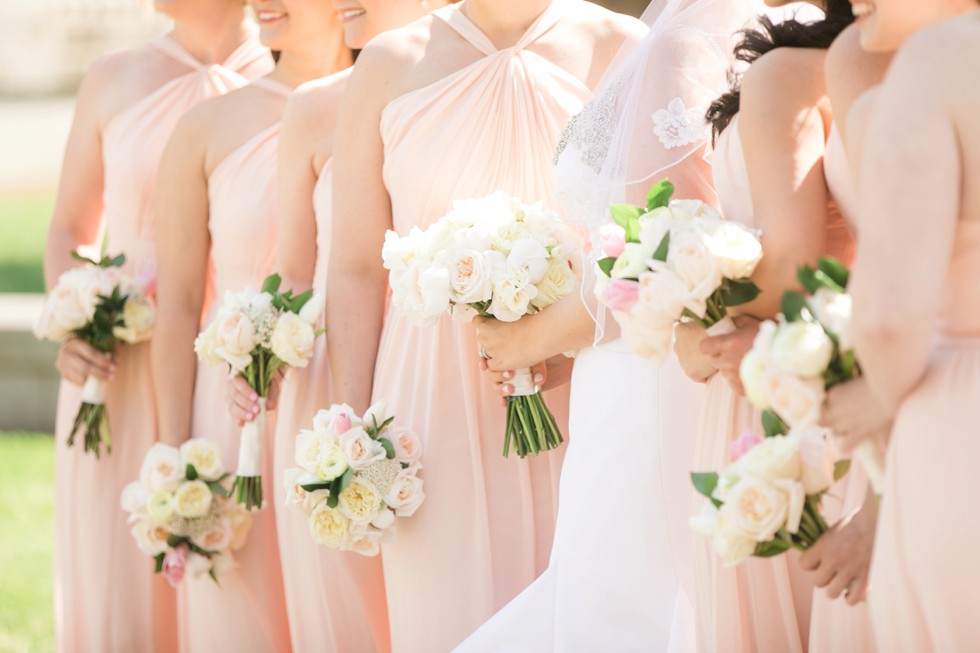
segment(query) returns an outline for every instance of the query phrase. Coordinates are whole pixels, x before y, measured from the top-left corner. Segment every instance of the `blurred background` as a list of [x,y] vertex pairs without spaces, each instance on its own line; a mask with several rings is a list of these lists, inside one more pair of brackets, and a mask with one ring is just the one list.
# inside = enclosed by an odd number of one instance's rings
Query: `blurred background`
[[[43,298],[43,248],[58,181],[62,154],[70,126],[76,89],[91,61],[107,50],[135,45],[168,30],[168,21],[149,10],[150,0],[0,0],[0,653],[54,651],[52,556],[53,540],[53,423],[58,380],[54,367],[55,346],[35,340],[30,330]],[[607,0],[598,2],[614,10],[639,16],[649,0]],[[811,6],[797,4],[773,13],[780,15],[802,11],[808,18],[820,15]],[[762,0],[752,0],[759,13],[767,11]]]

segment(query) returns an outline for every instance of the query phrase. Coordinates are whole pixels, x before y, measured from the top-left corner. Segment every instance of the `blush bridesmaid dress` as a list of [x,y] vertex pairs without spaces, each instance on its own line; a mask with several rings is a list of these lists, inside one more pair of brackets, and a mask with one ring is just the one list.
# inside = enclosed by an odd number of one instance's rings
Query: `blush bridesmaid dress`
[[[70,449],[65,443],[81,399],[80,388],[66,382],[61,383],[56,420],[55,616],[59,651],[100,653],[122,651],[172,651],[177,649],[176,594],[161,577],[153,575],[153,561],[138,550],[118,501],[124,486],[137,478],[145,453],[156,440],[155,414],[148,342],[119,350],[115,379],[106,384],[106,402],[112,434],[112,452],[98,459],[82,450],[80,442]],[[149,47],[187,67],[187,71],[113,116],[102,133],[102,150],[104,165],[104,218],[109,252],[127,254],[126,270],[135,275],[155,272],[155,230],[152,207],[157,168],[165,146],[179,118],[196,103],[240,87],[271,69],[272,61],[267,50],[254,41],[245,42],[220,65],[203,65],[169,36],[150,41]]]

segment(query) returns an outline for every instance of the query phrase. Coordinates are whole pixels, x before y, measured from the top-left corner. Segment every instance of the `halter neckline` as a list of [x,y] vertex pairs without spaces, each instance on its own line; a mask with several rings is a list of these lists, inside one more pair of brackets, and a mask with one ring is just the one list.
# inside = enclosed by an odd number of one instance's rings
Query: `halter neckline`
[[248,39],[242,42],[223,62],[205,63],[195,57],[169,33],[149,42],[157,50],[169,57],[195,71],[210,69],[215,66],[219,66],[235,70],[242,68],[256,60],[261,56],[268,56],[268,50],[259,44],[253,39]]
[[516,52],[525,49],[553,28],[565,14],[565,7],[567,0],[553,0],[545,10],[530,26],[514,45],[504,48],[497,48],[486,34],[468,17],[463,13],[459,4],[449,4],[431,14],[442,20],[473,46],[487,56],[503,52],[512,51]]

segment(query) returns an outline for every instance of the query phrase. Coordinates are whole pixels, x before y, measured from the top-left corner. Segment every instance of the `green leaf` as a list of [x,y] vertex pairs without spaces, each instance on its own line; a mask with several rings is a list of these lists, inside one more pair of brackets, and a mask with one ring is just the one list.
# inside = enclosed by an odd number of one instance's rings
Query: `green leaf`
[[306,484],[299,486],[303,489],[308,492],[314,492],[320,490],[329,490],[334,482],[318,482]]
[[226,498],[230,497],[231,495],[230,491],[223,486],[219,481],[207,481],[206,483],[209,488],[213,493]]
[[639,242],[639,229],[640,231],[639,217],[644,213],[642,208],[633,205],[625,204],[617,204],[610,206],[610,213],[615,223],[624,229],[626,242]]
[[70,255],[72,259],[80,262],[98,266],[99,262],[92,259],[84,256],[75,251],[71,251]]
[[790,548],[790,544],[785,540],[777,538],[770,541],[757,544],[754,556],[763,558],[776,556],[785,552]]
[[616,261],[616,257],[607,257],[596,261],[599,268],[607,277],[611,277],[611,271]]
[[395,458],[395,453],[394,448],[392,443],[389,439],[385,438],[381,438],[378,440],[385,450],[386,454],[386,458],[390,460]]
[[785,435],[789,430],[788,425],[774,412],[770,410],[766,410],[762,412],[761,420],[765,437],[771,437]]
[[167,544],[172,548],[176,548],[181,544],[187,541],[187,538],[179,536],[174,534],[170,534],[167,538]]
[[275,273],[266,278],[262,284],[261,291],[274,295],[276,294],[281,284],[281,276]]
[[831,280],[842,290],[846,289],[849,281],[849,270],[844,264],[831,257],[823,257],[818,260],[818,270]]
[[783,295],[781,303],[781,310],[786,320],[790,322],[800,321],[803,311],[807,309],[806,299],[801,293],[794,291],[786,291]]
[[658,261],[665,262],[669,253],[670,237],[670,231],[668,230],[663,237],[657,248],[654,252],[652,256],[653,259]]
[[757,285],[749,279],[740,279],[736,280],[726,280],[722,293],[722,300],[725,306],[729,307],[742,305],[751,302],[759,295],[761,291]]
[[797,270],[797,278],[800,284],[808,293],[812,294],[816,292],[820,286],[820,284],[816,277],[816,270],[809,266],[804,265],[799,267]]
[[719,475],[714,472],[706,472],[702,473],[696,472],[691,472],[690,476],[695,489],[701,494],[712,501],[716,501],[712,494],[718,483]]
[[187,463],[185,471],[185,476],[188,481],[192,481],[198,479],[198,474],[196,469],[193,464]]
[[836,462],[834,468],[834,480],[836,481],[840,479],[846,475],[850,468],[851,464],[851,459],[843,459]]
[[668,180],[664,179],[653,185],[649,190],[646,197],[646,205],[647,213],[661,207],[667,206],[675,189],[672,183]]
[[155,564],[155,573],[160,573],[162,570],[165,557],[166,554],[162,552],[154,556]]
[[350,485],[353,475],[353,469],[348,468],[343,475],[339,479],[337,495],[341,493]]
[[108,265],[104,267],[120,267],[124,265],[126,261],[126,257],[124,253],[122,253],[111,259],[107,261]]
[[313,294],[313,290],[311,289],[290,299],[290,309],[292,312],[299,313],[302,308],[311,298]]
[[339,503],[339,497],[334,494],[332,494],[327,497],[327,506],[333,509],[336,509]]
[[209,570],[208,574],[212,579],[214,582],[220,586],[215,570],[213,568]]

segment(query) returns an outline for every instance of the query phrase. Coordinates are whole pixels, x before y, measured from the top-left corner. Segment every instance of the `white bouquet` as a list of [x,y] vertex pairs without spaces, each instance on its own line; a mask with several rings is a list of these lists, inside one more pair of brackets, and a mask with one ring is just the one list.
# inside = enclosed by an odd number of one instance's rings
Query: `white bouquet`
[[378,402],[359,418],[348,405],[334,405],[318,412],[313,421],[312,430],[301,431],[296,440],[296,461],[299,467],[285,470],[286,505],[306,516],[311,537],[319,544],[368,556],[378,555],[383,537],[394,532],[396,517],[411,517],[424,500],[423,483],[418,474],[421,469],[421,442],[413,431],[392,426],[395,417],[386,417],[384,402]]
[[[454,202],[452,211],[425,230],[414,228],[406,237],[388,231],[382,254],[385,267],[389,270],[393,306],[417,325],[432,325],[446,312],[463,321],[477,315],[510,322],[544,309],[569,294],[578,284],[572,265],[582,250],[582,235],[538,204],[530,205],[499,191],[482,199]],[[503,456],[508,455],[512,441],[520,458],[560,446],[562,438],[554,419],[533,383],[529,369],[515,370],[513,394],[507,399],[508,415]]]
[[[152,336],[155,320],[155,310],[152,298],[154,284],[152,278],[137,279],[125,274],[121,268],[125,261],[125,255],[95,261],[73,253],[73,258],[86,264],[66,271],[49,294],[34,329],[35,337],[61,343],[72,337],[80,339],[107,355],[111,354],[120,343],[133,344],[147,340]],[[84,451],[91,451],[99,458],[101,442],[105,442],[107,452],[111,453],[111,438],[104,397],[104,382],[90,376],[82,388],[82,402],[73,424],[67,445],[72,446],[78,431],[84,433]]]
[[259,397],[260,411],[253,421],[246,423],[242,430],[235,488],[237,500],[251,509],[262,506],[261,470],[266,426],[265,402],[275,374],[283,367],[306,367],[313,353],[314,341],[324,330],[315,328],[323,309],[323,299],[309,291],[293,296],[291,291],[280,292],[281,277],[274,274],[266,279],[260,291],[249,289],[236,293],[227,293],[214,321],[195,339],[194,347],[199,359],[210,365],[227,364],[232,373],[240,373]]
[[[799,268],[798,279],[808,295],[793,291],[785,292],[782,301],[782,314],[777,321],[763,321],[752,348],[741,361],[740,374],[747,397],[753,405],[767,413],[765,417],[771,421],[780,421],[789,428],[802,428],[814,426],[819,422],[827,390],[835,385],[853,379],[861,373],[853,348],[851,317],[851,298],[845,291],[850,274],[844,265],[830,258],[821,258],[816,269],[806,266]],[[854,452],[865,469],[876,492],[880,493],[883,482],[882,462],[873,442],[865,441]]]
[[244,546],[251,523],[249,512],[229,498],[230,475],[225,472],[217,445],[211,441],[194,438],[177,448],[160,443],[153,445],[144,459],[139,480],[131,483],[124,489],[121,498],[121,507],[130,514],[131,533],[141,551],[155,560],[157,573],[163,573],[170,585],[176,587],[188,572],[193,577],[208,575],[217,582],[222,572],[235,566],[233,553]]
[[696,489],[709,500],[698,515],[690,519],[691,527],[697,532],[713,539],[715,550],[727,566],[736,565],[751,556],[766,557],[777,555],[791,548],[804,550],[829,529],[819,510],[822,495],[848,470],[848,461],[837,461],[826,429],[811,427],[792,431],[787,435],[778,435],[762,438],[753,433],[745,433],[733,446],[736,460],[721,473],[695,473],[691,475]]
[[709,335],[720,335],[734,329],[725,308],[747,303],[760,293],[750,278],[762,256],[761,244],[753,232],[739,223],[722,219],[719,213],[699,200],[670,200],[675,187],[664,179],[649,189],[646,208],[625,204],[610,206],[610,212],[615,224],[607,225],[601,234],[603,257],[599,261],[595,293],[600,302],[611,309],[623,332],[623,337],[637,354],[663,362],[669,353],[675,324],[682,321],[693,322],[708,330]]

